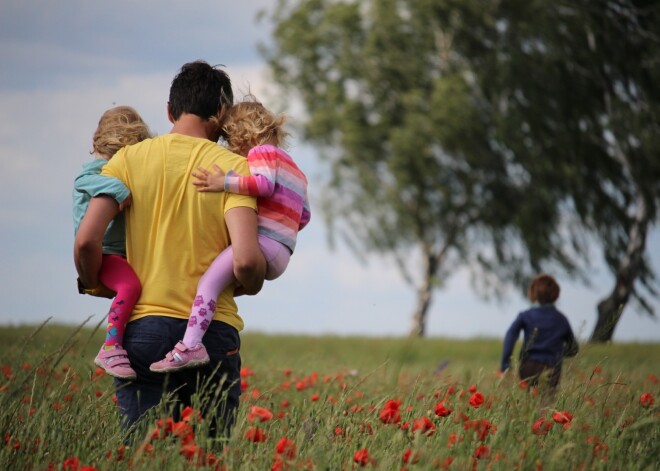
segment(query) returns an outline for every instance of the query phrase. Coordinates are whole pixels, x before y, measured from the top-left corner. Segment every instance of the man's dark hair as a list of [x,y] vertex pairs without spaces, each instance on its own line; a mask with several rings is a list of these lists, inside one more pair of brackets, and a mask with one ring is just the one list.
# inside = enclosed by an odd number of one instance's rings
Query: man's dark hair
[[169,99],[169,110],[172,116],[176,120],[184,113],[193,114],[205,119],[215,116],[225,108],[233,104],[233,95],[230,78],[226,72],[204,61],[198,60],[183,65],[178,73],[174,78],[171,85]]

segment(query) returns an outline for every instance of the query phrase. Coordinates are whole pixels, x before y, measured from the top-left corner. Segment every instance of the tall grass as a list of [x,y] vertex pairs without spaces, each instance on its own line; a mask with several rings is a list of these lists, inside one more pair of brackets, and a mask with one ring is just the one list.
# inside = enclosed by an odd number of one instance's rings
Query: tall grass
[[[91,364],[104,335],[94,326],[69,327],[48,324],[38,327],[1,328],[0,425],[6,443],[0,452],[0,469],[177,470],[186,468],[239,470],[298,469],[336,470],[365,468],[422,470],[427,469],[626,469],[655,470],[660,466],[660,413],[652,398],[660,398],[658,384],[660,344],[583,345],[579,356],[566,362],[558,395],[547,404],[540,392],[521,387],[514,375],[497,375],[502,342],[490,339],[474,340],[283,336],[244,334],[242,350],[244,391],[238,421],[229,442],[221,445],[206,438],[204,422],[192,411],[185,421],[174,423],[167,403],[144,419],[140,441],[127,448],[125,431],[121,429],[111,380]],[[444,418],[435,413],[440,401],[452,412]],[[474,402],[480,393],[484,403]]]

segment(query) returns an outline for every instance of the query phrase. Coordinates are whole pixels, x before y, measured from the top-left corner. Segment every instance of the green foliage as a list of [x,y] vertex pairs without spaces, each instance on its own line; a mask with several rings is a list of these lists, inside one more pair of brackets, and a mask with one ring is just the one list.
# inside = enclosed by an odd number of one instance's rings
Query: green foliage
[[[401,469],[404,450],[410,450],[419,456],[419,463],[406,465],[408,469],[442,469],[447,459],[454,460],[449,469],[487,468],[494,469],[653,469],[657,460],[659,434],[657,405],[639,403],[643,392],[658,397],[660,383],[654,374],[660,346],[656,344],[589,345],[564,365],[560,394],[549,404],[541,404],[540,396],[519,387],[514,376],[499,377],[495,374],[501,351],[500,340],[475,340],[278,336],[245,333],[242,344],[244,391],[237,425],[226,447],[207,439],[203,420],[174,423],[168,418],[171,412],[166,403],[143,421],[144,440],[132,447],[123,446],[125,433],[120,427],[110,379],[97,373],[92,360],[103,337],[101,331],[49,325],[36,332],[30,326],[0,329],[4,349],[0,364],[0,421],[6,445],[0,451],[1,469],[174,470],[187,468],[240,470],[269,469],[282,459],[281,469],[357,469],[353,456],[360,448],[369,451],[368,468]],[[383,423],[378,417],[388,401],[400,401],[398,423]],[[411,432],[414,423],[425,416],[436,428],[427,434]],[[552,424],[546,436],[532,433],[533,422],[544,416]],[[294,441],[295,450],[288,458],[276,449],[281,437]],[[568,427],[553,422],[552,414],[563,410],[574,416]],[[453,410],[448,417],[438,417],[433,410],[441,399]],[[250,417],[255,405],[274,415],[263,422]],[[484,403],[477,408],[469,404],[473,388],[484,395]],[[244,437],[258,427],[265,436],[264,442],[253,442]],[[474,458],[478,446],[488,447],[483,458]]]
[[[650,314],[652,309],[635,282],[655,297],[655,278],[643,246],[649,224],[657,220],[660,189],[660,118],[660,68],[659,3],[652,1],[629,0],[597,1],[504,0],[495,2],[455,0],[392,0],[370,1],[300,0],[292,2],[280,1],[270,17],[275,26],[273,47],[262,50],[281,89],[300,97],[308,115],[303,136],[316,146],[330,169],[322,204],[332,234],[339,233],[359,255],[371,252],[395,256],[404,278],[419,290],[419,319],[423,321],[431,290],[460,266],[472,268],[479,294],[496,293],[509,282],[524,287],[530,276],[540,271],[563,271],[586,280],[594,256],[590,248],[595,240],[611,270],[623,283],[626,294],[610,303],[617,307],[626,303],[630,292]],[[603,321],[616,324],[613,311]]]

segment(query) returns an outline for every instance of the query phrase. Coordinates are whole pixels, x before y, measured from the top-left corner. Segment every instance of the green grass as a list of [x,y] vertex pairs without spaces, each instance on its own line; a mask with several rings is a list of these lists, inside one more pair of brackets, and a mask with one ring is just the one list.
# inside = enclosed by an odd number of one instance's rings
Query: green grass
[[[500,340],[484,339],[475,340],[283,336],[244,334],[242,349],[245,387],[238,421],[228,445],[221,450],[204,437],[204,422],[163,439],[168,418],[166,405],[144,421],[150,432],[138,446],[122,447],[126,433],[120,428],[110,378],[97,374],[92,362],[103,336],[99,329],[53,325],[0,328],[2,351],[0,355],[0,424],[6,444],[0,452],[0,469],[90,469],[175,470],[196,466],[200,469],[252,470],[285,469],[349,470],[362,466],[354,460],[357,450],[366,450],[365,467],[385,470],[464,469],[626,469],[657,470],[660,453],[660,412],[657,405],[643,406],[639,399],[644,392],[660,399],[658,363],[660,344],[583,345],[579,355],[565,363],[560,392],[553,402],[542,405],[541,396],[520,387],[515,377],[497,375],[501,346]],[[400,423],[384,424],[378,416],[388,400],[399,400]],[[255,405],[274,413],[272,420],[251,423],[248,415]],[[288,458],[276,453],[276,444],[284,437],[294,442],[296,450]],[[532,433],[532,425],[542,416],[553,425],[545,436]],[[553,422],[553,412],[566,411],[574,416],[568,427]],[[258,427],[265,435],[265,442],[254,442],[244,438],[250,429]],[[425,416],[435,428],[427,434],[411,430]],[[438,417],[433,410],[442,399],[453,411],[448,417]],[[472,386],[485,397],[478,409],[469,404]],[[401,461],[406,449],[418,458],[416,463]],[[438,374],[435,368],[446,361],[446,367]],[[151,438],[158,427],[161,438]],[[484,456],[475,459],[479,449]]]

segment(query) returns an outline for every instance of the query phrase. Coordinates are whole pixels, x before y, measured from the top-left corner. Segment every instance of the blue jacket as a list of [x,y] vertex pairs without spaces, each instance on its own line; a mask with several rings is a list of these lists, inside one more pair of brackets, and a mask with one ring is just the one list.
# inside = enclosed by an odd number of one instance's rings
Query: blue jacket
[[[74,181],[73,198],[73,210],[74,234],[76,234],[92,197],[103,195],[107,195],[113,198],[120,204],[128,197],[130,193],[127,187],[118,179],[99,175],[107,160],[97,158],[83,165],[83,170]],[[111,222],[104,236],[103,243],[103,253],[126,256],[125,239],[125,224],[124,215],[121,211]]]
[[502,372],[510,367],[510,359],[516,342],[519,336],[520,331],[524,330],[524,340],[520,354],[521,362],[527,359],[538,361],[553,366],[560,365],[564,356],[575,356],[578,351],[578,346],[567,318],[551,304],[536,306],[520,313],[511,325],[505,335],[501,367]]

